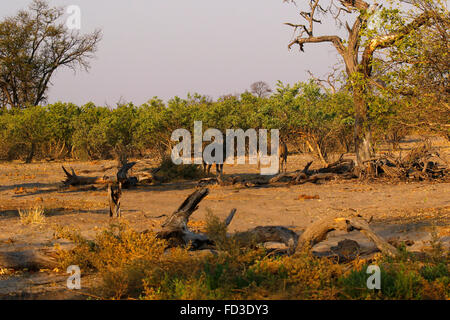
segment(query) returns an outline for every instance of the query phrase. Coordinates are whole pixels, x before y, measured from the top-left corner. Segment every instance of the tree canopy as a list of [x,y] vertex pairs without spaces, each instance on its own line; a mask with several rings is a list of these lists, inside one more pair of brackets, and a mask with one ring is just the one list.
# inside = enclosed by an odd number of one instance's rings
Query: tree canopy
[[[338,2],[331,0],[306,0],[307,11],[299,11],[303,23],[285,23],[289,26],[293,27],[296,34],[294,38],[289,44],[289,49],[297,44],[302,52],[307,44],[322,43],[329,43],[334,46],[344,63],[353,99],[355,119],[354,136],[357,160],[357,164],[360,166],[374,155],[371,127],[368,108],[372,93],[372,86],[378,82],[376,76],[383,73],[381,68],[375,71],[377,58],[383,60],[385,54],[384,50],[397,50],[405,47],[405,41],[411,39],[411,35],[425,30],[437,20],[436,13],[427,3],[435,3],[430,0],[410,0],[411,10],[405,10],[401,8],[402,1],[394,1],[392,5],[386,8],[376,2],[360,0],[342,0]],[[334,19],[337,24],[345,28],[347,35],[345,39],[338,34],[317,35],[316,28],[326,17]],[[292,0],[284,0],[284,2],[296,2]],[[414,63],[412,56],[409,64]],[[444,13],[443,19],[449,19]],[[419,48],[415,43],[412,48]],[[381,53],[376,56],[377,51]]]
[[16,15],[5,18],[0,24],[0,106],[16,108],[38,105],[46,100],[46,94],[55,71],[63,66],[75,70],[80,68],[88,71],[89,61],[93,56],[101,39],[101,31],[97,30],[89,34],[81,35],[78,31],[68,30],[63,21],[64,9],[57,7],[50,7],[45,0],[33,0],[27,10],[20,10]]

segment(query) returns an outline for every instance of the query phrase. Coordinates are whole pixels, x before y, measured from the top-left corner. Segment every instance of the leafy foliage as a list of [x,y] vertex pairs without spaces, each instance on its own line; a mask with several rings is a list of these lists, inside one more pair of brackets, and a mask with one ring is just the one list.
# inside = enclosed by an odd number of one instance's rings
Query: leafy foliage
[[52,105],[31,107],[26,109],[14,109],[0,111],[0,157],[4,159],[25,159],[32,151],[37,158],[45,157],[62,158],[69,157],[81,159],[99,159],[112,158],[117,147],[133,151],[134,155],[148,154],[163,159],[174,144],[171,140],[171,134],[175,129],[185,128],[193,132],[194,121],[203,121],[203,128],[217,128],[221,130],[240,128],[246,130],[250,128],[280,129],[282,136],[288,136],[293,146],[305,140],[312,151],[325,160],[329,152],[346,151],[351,147],[351,127],[353,123],[351,97],[344,91],[334,94],[322,92],[316,84],[309,82],[288,86],[279,82],[276,93],[269,97],[257,97],[247,92],[239,96],[225,97],[213,102],[207,97],[195,94],[183,99],[176,97],[166,103],[155,97],[143,105],[123,104],[111,109],[89,103],[80,107],[67,103],[56,103]]
[[[80,107],[70,103],[57,103],[50,105],[0,111],[0,159],[20,159],[25,160],[33,156],[40,158],[106,159],[114,157],[116,150],[125,148],[131,157],[147,155],[164,160],[176,142],[171,141],[171,134],[175,129],[184,128],[193,132],[194,121],[202,121],[204,131],[208,128],[217,128],[225,132],[226,129],[280,129],[281,137],[288,142],[290,151],[311,152],[326,164],[332,153],[352,152],[354,148],[353,134],[354,118],[352,93],[344,88],[335,93],[324,91],[313,81],[290,85],[286,85],[279,82],[274,93],[267,97],[257,97],[247,92],[237,96],[222,97],[216,101],[198,94],[190,95],[185,99],[176,97],[165,103],[156,97],[140,106],[130,104],[121,104],[114,108],[103,107],[89,103]],[[391,140],[394,144],[415,128],[399,125],[399,119],[405,115],[404,109],[407,102],[402,103],[381,94],[368,96],[368,114],[375,141]]]
[[77,32],[72,32],[66,28],[63,18],[64,9],[59,7],[51,7],[45,0],[33,0],[27,10],[21,10],[15,15],[0,21],[0,107],[10,106],[12,108],[24,108],[30,105],[36,105],[46,100],[46,94],[51,80],[56,70],[65,67],[75,70],[79,68],[89,69],[89,60],[97,50],[97,45],[101,38],[101,34],[98,29],[91,34],[81,35]]

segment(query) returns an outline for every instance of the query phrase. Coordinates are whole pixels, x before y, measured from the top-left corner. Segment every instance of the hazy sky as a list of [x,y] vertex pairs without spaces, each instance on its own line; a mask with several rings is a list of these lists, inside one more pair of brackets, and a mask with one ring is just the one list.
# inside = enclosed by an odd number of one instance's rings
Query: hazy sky
[[[282,24],[286,22],[299,23],[299,9],[280,0],[104,0],[53,0],[50,4],[63,6],[77,5],[81,8],[82,18],[81,32],[89,32],[96,28],[103,29],[103,38],[89,73],[60,70],[53,79],[53,85],[50,90],[49,102],[66,101],[82,104],[91,101],[96,103],[113,105],[120,100],[141,104],[156,95],[165,100],[176,95],[184,98],[188,92],[196,92],[216,98],[224,94],[244,92],[255,81],[264,80],[273,87],[279,79],[287,84],[307,80],[307,69],[320,76],[326,74],[337,61],[337,53],[330,44],[310,45],[305,46],[305,53],[300,53],[297,47],[288,52],[287,45],[292,36],[292,29]],[[0,18],[13,14],[19,9],[27,6],[31,0],[0,0]],[[328,31],[334,33],[335,25],[327,25]]]

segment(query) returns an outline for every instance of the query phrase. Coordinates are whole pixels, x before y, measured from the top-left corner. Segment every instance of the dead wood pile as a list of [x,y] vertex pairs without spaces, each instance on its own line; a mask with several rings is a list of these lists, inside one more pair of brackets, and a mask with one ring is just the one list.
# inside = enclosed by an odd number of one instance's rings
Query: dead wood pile
[[418,181],[429,180],[435,180],[448,178],[449,172],[448,163],[440,157],[439,153],[434,150],[429,143],[424,143],[412,149],[409,153],[402,157],[384,156],[368,160],[364,162],[362,168],[355,166],[353,159],[343,159],[343,155],[336,161],[329,164],[322,168],[314,170],[310,169],[312,162],[308,162],[302,170],[297,170],[293,172],[283,172],[273,177],[267,176],[260,176],[245,179],[237,176],[220,176],[202,179],[198,182],[197,187],[205,187],[211,185],[215,185],[226,186],[233,185],[249,187],[278,183],[287,183],[295,185],[307,183],[307,182],[314,183],[325,180],[340,179],[371,178],[385,178],[397,180],[414,180]]
[[365,168],[361,176],[370,177],[384,177],[392,179],[405,180],[413,180],[418,181],[442,179],[448,177],[449,171],[447,162],[441,158],[438,152],[432,147],[430,143],[424,143],[412,149],[409,153],[404,156],[395,157],[391,155],[386,156],[369,160],[365,162]]
[[134,176],[129,175],[129,170],[135,166],[137,162],[125,162],[122,166],[118,167],[116,176],[109,176],[105,175],[101,177],[81,176],[76,174],[73,168],[71,168],[71,174],[63,165],[62,168],[67,178],[62,182],[66,186],[82,186],[100,184],[116,184],[121,183],[123,189],[125,189],[136,186],[138,183],[143,184],[159,184],[161,180],[157,175],[160,168],[155,168],[138,172]]
[[270,179],[268,183],[284,182],[288,182],[291,184],[303,184],[308,182],[315,183],[321,180],[328,180],[336,178],[348,179],[355,178],[354,169],[355,165],[353,160],[349,159],[343,159],[341,155],[340,159],[335,162],[331,163],[324,167],[316,170],[310,170],[310,166],[312,165],[312,161],[308,162],[302,170],[298,170],[294,172],[288,173],[282,173]]
[[[330,232],[336,230],[349,231],[358,230],[374,243],[378,250],[389,256],[395,256],[398,250],[372,231],[367,221],[360,216],[346,216],[321,219],[308,226],[300,236],[295,231],[283,226],[258,226],[249,230],[226,235],[233,238],[242,247],[251,247],[269,242],[277,242],[285,244],[287,248],[286,253],[291,254],[305,250],[310,250],[315,245],[325,240]],[[210,193],[206,187],[195,191],[186,198],[176,211],[167,218],[157,233],[158,238],[167,240],[169,247],[178,246],[188,247],[192,250],[209,249],[215,249],[215,243],[208,235],[190,230],[188,223],[191,216],[198,208],[199,204]],[[57,264],[55,257],[56,252],[53,248],[44,250],[30,250],[18,252],[6,251],[0,251],[0,267],[19,269],[24,268],[44,268],[53,267]],[[120,216],[120,188],[117,192],[109,186],[112,203],[110,213]],[[335,251],[346,251],[346,256],[356,256],[358,252],[347,252],[352,248],[359,251],[359,246],[345,244],[338,245]],[[223,223],[225,227],[229,226],[237,210],[233,209]]]
[[[268,242],[277,242],[284,243],[288,248],[287,252],[291,254],[297,252],[310,249],[315,245],[325,240],[329,232],[339,230],[349,232],[355,230],[359,231],[375,244],[379,251],[389,256],[394,256],[398,253],[395,248],[379,236],[373,232],[366,220],[360,216],[345,216],[347,217],[327,218],[319,220],[307,227],[300,237],[294,231],[282,226],[259,226],[250,230],[229,235],[239,242],[242,246],[246,246],[254,244],[260,244]],[[206,234],[193,232],[189,229],[188,224],[189,219],[193,213],[197,210],[199,203],[208,195],[209,191],[207,188],[197,190],[188,197],[175,212],[170,215],[162,225],[160,230],[157,234],[158,238],[165,239],[169,241],[170,246],[188,246],[193,250],[212,248],[214,247],[214,242]],[[229,226],[237,210],[233,209],[230,214],[224,222],[225,226]]]

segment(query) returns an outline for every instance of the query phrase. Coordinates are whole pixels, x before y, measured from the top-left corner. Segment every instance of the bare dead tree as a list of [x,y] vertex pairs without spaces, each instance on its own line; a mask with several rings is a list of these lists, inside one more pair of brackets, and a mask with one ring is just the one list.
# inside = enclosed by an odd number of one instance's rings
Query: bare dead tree
[[272,91],[270,87],[267,83],[262,81],[258,81],[258,82],[253,83],[250,88],[252,93],[259,97],[259,98],[264,97],[271,93]]
[[137,177],[131,177],[128,175],[128,171],[137,163],[135,162],[126,162],[123,166],[118,168],[117,177],[117,181],[123,185],[123,188],[127,189],[128,188],[136,185],[138,181]]
[[[350,80],[351,88],[353,93],[355,120],[354,137],[358,167],[362,167],[364,161],[373,158],[374,154],[370,126],[368,122],[366,94],[367,87],[365,83],[371,78],[374,53],[378,50],[390,47],[416,29],[428,23],[430,19],[429,15],[425,12],[417,16],[408,23],[387,34],[378,34],[370,37],[364,41],[365,31],[369,18],[381,7],[376,3],[371,5],[363,0],[340,0],[338,5],[333,0],[327,1],[327,5],[322,5],[326,0],[308,0],[309,12],[301,11],[300,15],[306,23],[300,24],[286,23],[286,25],[293,27],[296,34],[295,38],[289,43],[288,48],[290,49],[297,44],[303,53],[305,44],[314,43],[331,43],[344,61],[346,72]],[[320,15],[324,16],[328,15],[335,19],[339,24],[345,25],[348,35],[346,40],[337,35],[316,35],[314,26],[323,22],[319,19]],[[342,22],[340,16],[342,12],[348,17],[348,21]],[[348,24],[354,18],[353,26]],[[292,0],[282,0],[286,2],[296,2]]]
[[327,78],[322,79],[315,76],[314,75],[310,70],[306,70],[312,80],[325,90],[325,91],[330,90],[333,95],[337,92],[337,84],[339,75],[339,71],[338,67],[334,66],[332,69],[332,71],[325,76]]

